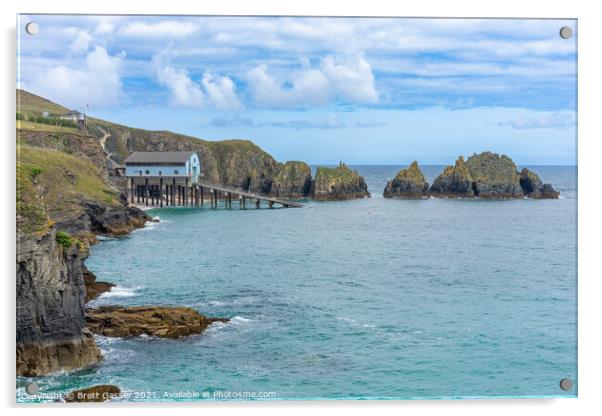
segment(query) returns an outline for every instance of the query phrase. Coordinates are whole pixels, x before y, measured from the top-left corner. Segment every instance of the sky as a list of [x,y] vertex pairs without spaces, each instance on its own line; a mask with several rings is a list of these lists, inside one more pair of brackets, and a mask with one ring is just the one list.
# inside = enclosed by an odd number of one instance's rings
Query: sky
[[[115,16],[20,15],[18,33],[18,73],[17,86],[61,104],[116,123],[152,130],[168,130],[209,140],[250,139],[280,161],[301,160],[314,164],[406,164],[416,159],[423,164],[452,164],[457,157],[487,150],[509,155],[518,164],[545,165],[576,164],[576,135],[577,29],[575,20],[432,19],[368,18]],[[36,35],[25,34],[24,26],[34,20],[40,28]],[[559,31],[564,25],[572,28],[575,35],[570,39],[560,38]]]

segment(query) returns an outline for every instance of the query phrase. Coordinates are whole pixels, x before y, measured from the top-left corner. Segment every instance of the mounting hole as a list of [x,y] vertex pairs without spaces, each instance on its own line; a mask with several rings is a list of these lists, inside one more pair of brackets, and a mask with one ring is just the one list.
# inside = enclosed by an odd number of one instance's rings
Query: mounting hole
[[26,24],[25,29],[26,33],[27,33],[30,35],[36,35],[39,31],[39,26],[37,23],[33,22],[30,22]]
[[559,385],[561,389],[565,391],[569,391],[572,387],[572,380],[568,378],[563,378],[562,380],[561,378]]
[[38,393],[40,389],[38,384],[35,382],[31,382],[33,383],[28,384],[25,389],[28,395],[34,395]]
[[566,39],[568,39],[572,37],[573,33],[572,29],[570,27],[566,26],[565,26],[561,28],[559,32],[561,38]]

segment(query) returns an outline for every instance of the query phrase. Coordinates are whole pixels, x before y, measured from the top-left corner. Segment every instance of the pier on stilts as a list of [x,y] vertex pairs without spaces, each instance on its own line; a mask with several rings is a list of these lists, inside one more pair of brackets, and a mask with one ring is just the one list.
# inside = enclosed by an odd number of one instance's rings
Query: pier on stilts
[[207,183],[202,181],[200,160],[196,152],[182,151],[166,151],[164,152],[133,152],[125,161],[125,177],[128,182],[127,197],[129,202],[133,204],[155,207],[173,206],[194,207],[204,207],[207,200],[212,209],[217,209],[220,202],[222,206],[228,209],[232,209],[232,200],[238,201],[238,207],[245,210],[249,201],[257,209],[261,208],[262,203],[269,208],[277,206],[285,208],[295,207],[303,207],[300,203],[258,194],[243,190],[216,184]]
[[232,209],[234,200],[234,206],[242,210],[249,208],[259,209],[265,207],[272,209],[277,207],[288,208],[298,208],[304,206],[300,203],[258,194],[236,188],[202,182],[193,182],[186,178],[166,178],[132,177],[129,181],[129,188],[127,189],[128,201],[133,204],[154,207],[180,206],[185,207],[207,207],[213,209],[220,207],[227,209]]

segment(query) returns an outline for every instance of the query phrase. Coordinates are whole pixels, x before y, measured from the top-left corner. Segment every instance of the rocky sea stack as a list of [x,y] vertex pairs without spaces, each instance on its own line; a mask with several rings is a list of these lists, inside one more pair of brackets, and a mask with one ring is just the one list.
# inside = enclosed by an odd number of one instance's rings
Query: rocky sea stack
[[550,184],[543,184],[536,174],[526,169],[519,173],[513,161],[506,156],[488,152],[472,155],[466,162],[461,155],[453,166],[448,166],[435,180],[429,192],[435,197],[469,198],[476,197],[487,199],[536,198],[558,198],[558,194]]
[[415,161],[407,168],[399,171],[393,180],[388,181],[383,193],[384,198],[418,199],[429,197],[429,185],[419,167],[417,162]]
[[312,184],[311,194],[313,199],[321,201],[334,200],[343,200],[370,197],[366,183],[363,177],[353,170],[341,162],[337,168],[318,167],[315,178]]
[[306,163],[298,161],[288,161],[280,167],[273,180],[270,194],[275,197],[302,198],[307,198],[311,190],[312,179],[310,167]]
[[185,307],[137,306],[133,307],[111,306],[106,306],[95,309],[88,309],[86,316],[87,326],[93,333],[111,337],[129,338],[144,335],[166,338],[178,338],[203,332],[212,322],[228,322],[227,318],[207,318],[191,308]]

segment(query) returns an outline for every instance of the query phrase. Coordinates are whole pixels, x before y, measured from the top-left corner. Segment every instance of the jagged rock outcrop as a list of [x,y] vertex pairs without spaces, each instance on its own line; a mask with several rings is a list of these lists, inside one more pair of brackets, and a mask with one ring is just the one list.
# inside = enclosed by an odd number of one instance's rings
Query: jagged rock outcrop
[[523,168],[520,174],[519,181],[524,193],[528,198],[541,199],[556,199],[559,197],[559,193],[553,188],[551,184],[544,184],[541,180],[538,175],[526,168]]
[[473,179],[465,164],[463,157],[460,156],[454,166],[449,166],[444,169],[443,173],[438,176],[433,183],[430,189],[430,193],[435,196],[444,197],[474,197]]
[[111,337],[134,337],[142,335],[170,338],[178,338],[203,332],[210,324],[217,321],[222,322],[228,322],[226,318],[208,318],[200,314],[192,308],[184,307],[138,306],[133,307],[111,306],[105,306],[95,309],[88,309],[86,319],[88,327],[93,333]]
[[38,376],[61,370],[69,370],[83,367],[97,362],[103,358],[90,332],[85,329],[84,306],[85,289],[81,266],[88,254],[78,243],[66,248],[58,243],[54,229],[41,233],[17,234],[16,316],[16,371],[18,376]]
[[67,393],[63,397],[64,402],[102,402],[110,400],[118,396],[122,392],[118,386],[105,384],[106,385],[97,385]]
[[82,265],[82,272],[86,289],[85,302],[86,303],[99,297],[102,293],[109,292],[115,285],[111,283],[107,282],[97,281],[95,274],[90,271],[85,265]]
[[306,163],[298,161],[289,161],[280,166],[278,171],[273,180],[270,194],[275,197],[294,198],[304,198],[308,196],[311,190],[312,177],[311,174],[311,168]]
[[393,180],[388,181],[383,193],[384,198],[418,199],[429,197],[429,185],[425,178],[416,161],[415,161],[407,168],[399,171]]
[[365,180],[362,176],[341,162],[337,168],[318,167],[315,178],[312,182],[311,191],[311,197],[316,200],[322,201],[331,200],[343,200],[370,197]]
[[558,197],[558,193],[548,184],[544,186],[536,175],[528,170],[518,174],[515,163],[506,156],[488,152],[472,155],[465,163],[461,155],[454,166],[448,166],[435,180],[430,189],[431,195],[439,197],[477,197],[487,199],[502,199],[532,197],[541,198],[545,197],[550,198]]

